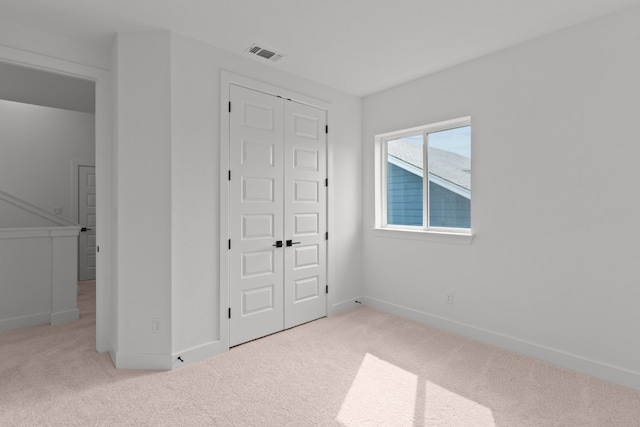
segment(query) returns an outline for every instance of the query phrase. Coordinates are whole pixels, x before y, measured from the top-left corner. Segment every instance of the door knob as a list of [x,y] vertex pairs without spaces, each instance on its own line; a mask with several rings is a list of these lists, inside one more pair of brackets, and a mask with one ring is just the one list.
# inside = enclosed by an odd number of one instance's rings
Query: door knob
[[299,244],[302,242],[294,242],[291,240],[287,240],[286,242],[286,246],[289,247],[293,245]]
[[275,241],[277,242],[273,245],[272,246],[279,248],[283,247],[283,242],[279,240],[280,241]]
[[82,227],[80,231],[83,232],[85,232],[93,229],[90,228],[84,227]]

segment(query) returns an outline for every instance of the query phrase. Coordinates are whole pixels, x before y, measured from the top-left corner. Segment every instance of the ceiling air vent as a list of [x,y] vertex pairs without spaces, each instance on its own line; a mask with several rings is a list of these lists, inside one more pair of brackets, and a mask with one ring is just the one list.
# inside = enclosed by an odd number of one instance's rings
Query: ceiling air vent
[[282,59],[284,55],[278,53],[268,49],[262,47],[261,45],[253,44],[245,51],[251,54],[258,56],[271,61],[276,62]]

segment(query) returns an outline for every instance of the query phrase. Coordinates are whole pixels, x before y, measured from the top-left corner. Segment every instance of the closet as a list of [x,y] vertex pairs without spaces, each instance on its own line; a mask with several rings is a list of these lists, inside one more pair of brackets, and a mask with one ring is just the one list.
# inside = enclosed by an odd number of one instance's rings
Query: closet
[[327,240],[327,115],[325,110],[309,105],[231,84],[230,88],[229,121],[229,258],[229,345],[233,346],[325,316],[327,312]]

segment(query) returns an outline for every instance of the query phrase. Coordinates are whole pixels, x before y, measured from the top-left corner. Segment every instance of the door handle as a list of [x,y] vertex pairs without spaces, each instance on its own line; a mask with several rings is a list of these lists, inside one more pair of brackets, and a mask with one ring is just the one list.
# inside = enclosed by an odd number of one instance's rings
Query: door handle
[[93,229],[90,228],[84,227],[82,227],[80,231],[83,232],[85,232]]
[[291,240],[287,240],[286,242],[286,246],[288,247],[302,243],[300,242],[294,242]]
[[283,247],[283,242],[279,240],[273,245],[271,245],[277,248],[279,248]]

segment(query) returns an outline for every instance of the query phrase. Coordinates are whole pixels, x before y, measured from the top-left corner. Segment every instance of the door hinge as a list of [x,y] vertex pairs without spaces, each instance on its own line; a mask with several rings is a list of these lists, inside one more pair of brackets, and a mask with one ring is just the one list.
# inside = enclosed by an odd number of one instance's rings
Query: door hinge
[[231,247],[231,239],[229,239],[228,242],[228,248],[230,251]]
[[329,288],[327,284],[326,286],[326,294],[328,294],[328,293]]
[[326,125],[325,128],[325,133],[328,134],[328,125]]
[[326,178],[325,181],[325,187],[328,187],[328,178]]
[[230,114],[231,112],[231,102],[229,101],[228,106],[228,110]]
[[228,180],[231,181],[231,170],[229,170],[228,173]]
[[329,236],[329,234],[327,231],[325,234],[325,240],[328,240]]
[[228,311],[228,318],[231,319],[231,309],[229,306]]

